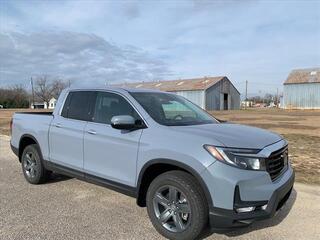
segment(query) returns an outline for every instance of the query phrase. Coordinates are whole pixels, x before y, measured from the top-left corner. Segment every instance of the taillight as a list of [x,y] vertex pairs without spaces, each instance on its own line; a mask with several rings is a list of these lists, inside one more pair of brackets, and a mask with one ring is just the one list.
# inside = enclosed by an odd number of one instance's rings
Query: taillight
[[13,123],[13,119],[11,119],[10,124],[10,135],[12,135],[12,129]]

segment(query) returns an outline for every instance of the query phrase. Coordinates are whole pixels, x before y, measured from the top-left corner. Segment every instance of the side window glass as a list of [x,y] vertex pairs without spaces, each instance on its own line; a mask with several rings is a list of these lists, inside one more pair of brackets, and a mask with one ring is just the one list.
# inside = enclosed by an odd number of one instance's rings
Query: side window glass
[[68,118],[70,118],[80,120],[88,120],[89,101],[89,92],[84,92],[80,91],[78,92],[74,92],[71,99],[68,114]]
[[111,124],[111,120],[113,116],[124,115],[128,115],[132,116],[136,120],[141,120],[140,116],[137,113],[134,109],[123,97],[113,93],[101,92],[100,91],[97,95],[94,114],[93,121],[99,123]]
[[78,120],[89,121],[91,113],[90,112],[91,102],[93,102],[95,97],[94,92],[84,91],[77,91],[73,92],[70,92],[65,102],[61,115],[62,116],[66,118],[69,118]]
[[70,102],[72,96],[72,92],[70,92],[67,97],[67,99],[66,99],[62,110],[61,115],[62,116],[66,118],[68,117],[68,113]]

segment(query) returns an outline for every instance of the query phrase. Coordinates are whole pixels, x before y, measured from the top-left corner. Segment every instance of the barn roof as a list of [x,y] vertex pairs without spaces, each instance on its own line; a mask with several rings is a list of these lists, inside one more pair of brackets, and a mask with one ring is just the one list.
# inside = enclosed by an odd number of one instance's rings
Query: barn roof
[[291,72],[288,77],[284,84],[291,84],[310,83],[320,83],[320,68],[310,68],[306,69],[296,69],[292,71]]
[[161,81],[147,82],[125,83],[117,85],[115,86],[134,88],[155,89],[163,91],[171,92],[178,91],[199,90],[204,90],[209,88],[225,78],[227,78],[224,76],[220,76],[216,77],[205,77],[201,78],[185,79]]

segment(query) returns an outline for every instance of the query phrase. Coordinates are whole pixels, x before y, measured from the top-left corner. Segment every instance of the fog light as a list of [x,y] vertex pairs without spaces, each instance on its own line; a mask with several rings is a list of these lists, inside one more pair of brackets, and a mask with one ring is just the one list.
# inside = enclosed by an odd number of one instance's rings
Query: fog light
[[264,204],[261,208],[262,210],[266,210],[267,206],[267,203],[265,206]]
[[242,208],[238,208],[235,210],[239,213],[242,213],[254,211],[255,209],[255,207],[246,207]]

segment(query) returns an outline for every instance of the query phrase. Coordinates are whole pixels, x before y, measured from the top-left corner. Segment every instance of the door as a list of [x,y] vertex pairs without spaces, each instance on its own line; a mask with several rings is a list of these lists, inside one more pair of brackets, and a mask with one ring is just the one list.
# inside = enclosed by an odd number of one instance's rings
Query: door
[[114,129],[110,124],[112,116],[123,115],[129,115],[140,121],[143,121],[138,114],[128,101],[123,97],[115,93],[107,92],[98,92],[94,109],[93,121],[88,123],[85,128],[84,139],[84,171],[89,174],[120,183],[131,186],[135,186],[136,170],[136,166],[139,142],[142,133],[142,129],[131,131]]
[[78,91],[74,92],[70,92],[65,102],[61,115],[55,116],[51,125],[49,133],[50,161],[76,170],[83,171],[83,148],[84,130],[91,113],[90,112],[90,102],[94,101],[94,93],[86,91]]
[[222,109],[227,110],[228,110],[228,94],[223,94],[224,99],[223,97],[224,108]]

